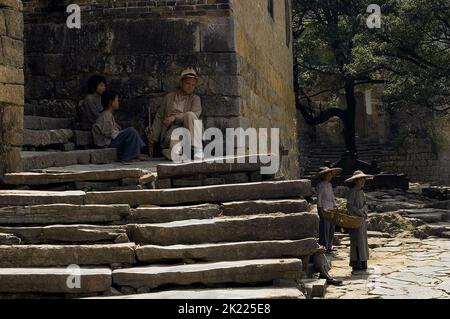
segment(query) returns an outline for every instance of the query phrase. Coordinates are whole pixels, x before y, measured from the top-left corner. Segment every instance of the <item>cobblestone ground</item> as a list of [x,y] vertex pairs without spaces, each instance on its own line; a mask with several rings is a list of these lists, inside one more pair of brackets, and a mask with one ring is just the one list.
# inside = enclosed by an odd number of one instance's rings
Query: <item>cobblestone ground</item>
[[333,267],[331,274],[335,277],[344,281],[343,286],[337,287],[329,286],[325,298],[330,299],[370,299],[374,298],[391,299],[417,299],[450,298],[450,240],[441,238],[430,238],[423,240],[409,237],[405,238],[398,237],[394,238],[377,238],[375,233],[369,240],[369,244],[372,248],[368,272],[353,274],[348,264],[349,260],[349,239],[343,236],[341,244],[334,255],[328,257]]

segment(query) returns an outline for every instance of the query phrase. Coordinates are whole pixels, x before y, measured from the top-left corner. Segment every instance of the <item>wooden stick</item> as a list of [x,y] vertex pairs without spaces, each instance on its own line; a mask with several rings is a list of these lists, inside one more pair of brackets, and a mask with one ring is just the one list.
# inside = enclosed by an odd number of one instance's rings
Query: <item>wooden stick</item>
[[151,107],[149,104],[148,111],[148,129],[149,127],[147,134],[148,144],[149,154],[150,158],[152,158],[154,154],[154,149],[151,138],[152,122]]

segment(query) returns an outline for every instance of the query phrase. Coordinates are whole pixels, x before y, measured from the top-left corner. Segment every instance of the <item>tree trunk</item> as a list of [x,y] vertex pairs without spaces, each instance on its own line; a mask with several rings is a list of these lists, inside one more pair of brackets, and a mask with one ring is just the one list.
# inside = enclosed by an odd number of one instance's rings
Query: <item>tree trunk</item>
[[353,80],[347,80],[345,86],[345,96],[347,104],[347,107],[345,111],[345,116],[343,120],[344,126],[344,136],[346,148],[351,154],[356,156],[357,151],[356,144],[356,131],[355,127],[356,123],[356,103],[355,88],[355,84]]

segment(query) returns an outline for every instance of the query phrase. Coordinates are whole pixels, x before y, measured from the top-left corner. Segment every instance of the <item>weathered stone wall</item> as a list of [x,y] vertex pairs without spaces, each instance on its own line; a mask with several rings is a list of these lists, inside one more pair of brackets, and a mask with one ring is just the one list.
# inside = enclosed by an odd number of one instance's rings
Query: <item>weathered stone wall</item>
[[[92,4],[88,1],[82,1],[81,30],[68,29],[65,24],[65,5],[72,1],[62,1],[53,7],[45,0],[24,1],[26,46],[25,63],[27,113],[59,117],[76,116],[77,104],[86,96],[86,81],[93,73],[100,73],[108,79],[110,88],[118,91],[121,95],[121,109],[118,114],[118,120],[124,126],[133,126],[142,131],[147,124],[147,108],[150,99],[155,112],[162,96],[176,87],[175,78],[185,67],[192,66],[196,67],[206,82],[197,91],[202,97],[205,118],[225,112],[233,100],[226,95],[233,93],[228,83],[231,76],[239,72],[236,58],[228,44],[229,39],[223,36],[223,30],[230,22],[227,1],[222,0],[164,1],[112,1],[102,0]],[[217,96],[218,90],[223,95]]]
[[240,78],[241,94],[241,114],[251,127],[260,128],[280,128],[280,147],[283,154],[282,165],[282,173],[291,177],[298,176],[299,172],[296,112],[293,85],[293,66],[292,45],[290,28],[291,24],[290,10],[286,16],[286,4],[291,7],[291,2],[283,0],[274,1],[273,18],[269,13],[267,0],[255,0],[249,1],[231,0],[231,5],[235,19],[236,47],[241,66]]
[[408,174],[412,181],[443,183],[450,186],[450,116],[444,116],[441,114],[438,116],[433,116],[426,108],[420,107],[415,108],[409,107],[393,114],[391,126],[392,134],[392,150],[378,163],[383,171]]
[[20,1],[16,0],[0,0],[0,174],[7,172],[15,172],[21,170],[21,164],[20,153],[22,141],[23,119],[24,91],[23,66],[23,30],[22,5]]
[[87,0],[78,2],[82,7],[81,30],[68,29],[65,24],[66,17],[65,8],[71,1],[24,0],[26,51],[25,55],[26,113],[59,117],[76,117],[78,103],[86,94],[86,80],[94,73],[104,74],[109,81],[109,87],[120,92],[122,100],[118,120],[122,126],[133,126],[142,132],[147,123],[146,111],[149,102],[155,112],[163,95],[176,87],[175,78],[185,67],[194,66],[205,81],[196,92],[202,97],[204,123],[208,127],[230,127],[281,128],[281,149],[286,155],[282,161],[282,173],[293,177],[298,176],[298,155],[296,121],[293,87],[292,49],[286,29],[286,23],[290,23],[290,17],[286,20],[285,1],[276,1],[273,20],[269,15],[266,1],[196,0],[154,1],[122,1],[100,0],[92,4]]
[[306,123],[301,114],[300,111],[297,111],[297,117],[298,123],[297,127],[298,131],[299,147],[298,146],[299,152],[298,156],[299,164],[300,176],[305,176],[306,170],[310,163],[311,146],[315,143],[315,132],[313,127]]

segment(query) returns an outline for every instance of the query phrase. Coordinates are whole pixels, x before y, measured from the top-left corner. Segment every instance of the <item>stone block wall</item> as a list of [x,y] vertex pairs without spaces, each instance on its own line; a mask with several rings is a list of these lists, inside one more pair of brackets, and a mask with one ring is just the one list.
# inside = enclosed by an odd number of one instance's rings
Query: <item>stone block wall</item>
[[72,1],[55,2],[55,6],[49,6],[47,0],[24,1],[26,47],[25,62],[27,114],[76,118],[78,105],[87,93],[86,82],[93,73],[100,73],[108,79],[110,88],[120,92],[121,98],[121,109],[118,114],[118,120],[124,126],[133,126],[142,132],[147,124],[147,108],[150,102],[155,113],[163,95],[176,87],[175,78],[186,67],[195,66],[206,82],[197,90],[203,101],[205,118],[223,114],[233,109],[237,93],[233,86],[233,79],[238,73],[238,62],[227,37],[222,37],[222,28],[230,23],[227,1],[221,0],[168,1],[95,1],[77,1],[81,6],[81,29],[68,29],[65,24],[65,5]]
[[393,122],[391,123],[393,134],[397,135],[391,140],[392,144],[392,148],[379,162],[380,168],[384,171],[395,173],[406,173],[412,181],[427,182],[450,185],[450,115],[438,114],[434,115],[425,108],[421,107],[410,107],[406,110],[400,110],[392,116]]
[[81,29],[68,29],[65,24],[67,16],[65,7],[73,1],[24,0],[26,49],[25,53],[26,113],[32,115],[76,118],[78,105],[85,95],[87,79],[94,73],[100,73],[108,79],[110,88],[119,91],[121,98],[121,108],[116,116],[122,127],[133,126],[142,132],[147,124],[147,108],[150,104],[154,113],[165,94],[176,88],[175,78],[185,68],[191,66],[196,68],[204,80],[204,84],[196,92],[201,96],[203,107],[203,119],[206,127],[280,128],[283,157],[282,164],[282,174],[294,177],[298,176],[296,115],[293,90],[292,49],[286,26],[290,19],[286,20],[285,1],[275,1],[274,18],[270,17],[267,8],[267,1],[200,0],[146,1],[120,0],[76,1],[81,7]]
[[295,177],[299,175],[297,121],[293,83],[293,65],[291,25],[291,1],[279,0],[273,2],[273,16],[269,13],[267,0],[255,0],[249,1],[231,0],[231,5],[235,19],[236,49],[241,64],[240,81],[241,91],[240,112],[251,127],[260,128],[280,128],[280,145],[282,157],[282,173],[290,177]]
[[424,182],[439,183],[447,185],[450,185],[450,152],[443,154],[436,154],[432,149],[430,139],[416,139],[413,144],[407,149],[397,149],[384,156],[379,163],[380,168],[385,172],[394,173],[406,173],[412,182]]
[[23,29],[22,6],[20,0],[0,0],[0,174],[7,172],[16,172],[21,170],[21,164],[20,153],[22,142],[23,120],[24,92],[23,59]]

